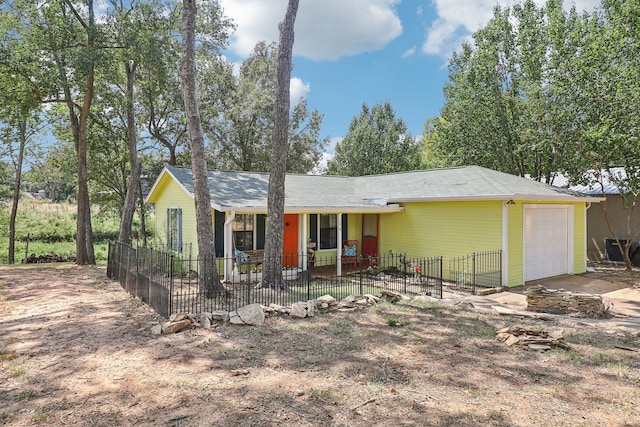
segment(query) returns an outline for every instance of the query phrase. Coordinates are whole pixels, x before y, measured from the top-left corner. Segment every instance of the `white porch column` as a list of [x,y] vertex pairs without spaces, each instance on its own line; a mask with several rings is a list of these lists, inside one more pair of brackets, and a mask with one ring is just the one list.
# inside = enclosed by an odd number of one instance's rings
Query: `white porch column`
[[302,269],[307,271],[308,261],[308,248],[307,244],[308,240],[307,235],[308,213],[302,214],[301,229],[298,236],[301,236],[301,245],[302,258],[301,256],[302,262]]
[[233,268],[233,259],[234,255],[233,248],[233,232],[232,223],[235,217],[235,211],[226,213],[227,216],[224,225],[224,229],[223,233],[224,237],[224,276],[227,281],[231,276]]
[[342,270],[341,266],[342,266],[341,260],[342,256],[342,243],[343,239],[342,232],[343,232],[342,227],[342,213],[338,213],[337,216],[337,272],[337,276],[342,276]]

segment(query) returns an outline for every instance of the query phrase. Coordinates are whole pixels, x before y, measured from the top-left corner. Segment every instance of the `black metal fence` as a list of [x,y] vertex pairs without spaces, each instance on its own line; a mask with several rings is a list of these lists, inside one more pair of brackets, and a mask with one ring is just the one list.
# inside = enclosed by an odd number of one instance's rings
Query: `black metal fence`
[[407,294],[423,294],[442,299],[442,257],[428,258],[394,254],[377,257],[359,257],[354,264],[341,265],[342,275],[338,276],[337,259],[317,257],[311,262],[306,257],[294,260],[289,257],[283,265],[303,265],[307,261],[307,269],[297,268],[283,268],[283,286],[279,289],[258,286],[262,278],[261,261],[236,263],[235,259],[218,258],[214,260],[221,276],[227,265],[227,277],[221,281],[220,287],[204,289],[199,281],[199,259],[148,248],[135,248],[119,243],[110,243],[107,272],[108,277],[119,282],[132,295],[139,297],[161,315],[168,317],[173,313],[186,312],[196,313],[220,310],[232,311],[244,305],[255,303],[287,306],[299,301],[307,301],[328,294],[339,300],[353,294],[375,294],[384,289]]
[[447,281],[453,284],[457,288],[471,292],[475,292],[477,287],[497,287],[501,285],[502,281],[502,251],[487,251],[475,253],[461,257],[454,258],[449,260],[449,268],[447,274]]

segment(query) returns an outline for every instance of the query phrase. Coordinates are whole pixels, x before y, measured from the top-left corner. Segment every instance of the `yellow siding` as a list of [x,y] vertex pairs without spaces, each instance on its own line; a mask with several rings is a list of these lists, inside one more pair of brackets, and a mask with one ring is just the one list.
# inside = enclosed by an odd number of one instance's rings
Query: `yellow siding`
[[379,245],[381,254],[392,252],[428,256],[443,256],[445,260],[455,257],[464,256],[473,252],[498,250],[502,249],[501,208],[501,201],[488,201],[486,202],[454,202],[408,203],[404,205],[404,212],[380,216],[380,228]]
[[[446,277],[449,259],[466,255],[474,252],[503,250],[502,233],[502,202],[498,201],[478,202],[407,203],[403,213],[381,215],[379,243],[381,254],[386,254],[390,251],[421,256],[443,256],[443,269]],[[508,286],[523,285],[523,204],[541,202],[518,201],[507,209],[508,227],[507,255],[503,261],[508,269]],[[574,273],[585,272],[584,203],[574,203]]]
[[167,174],[168,180],[161,180],[162,187],[157,188],[158,195],[155,200],[156,210],[156,237],[161,244],[166,244],[167,240],[167,208],[182,208],[182,241],[184,253],[188,256],[190,247],[192,256],[197,256],[197,244],[195,214],[194,200],[171,178]]
[[361,252],[362,228],[362,214],[348,214],[347,219],[348,237],[347,235],[346,239],[358,240],[360,244],[358,250],[359,254]]

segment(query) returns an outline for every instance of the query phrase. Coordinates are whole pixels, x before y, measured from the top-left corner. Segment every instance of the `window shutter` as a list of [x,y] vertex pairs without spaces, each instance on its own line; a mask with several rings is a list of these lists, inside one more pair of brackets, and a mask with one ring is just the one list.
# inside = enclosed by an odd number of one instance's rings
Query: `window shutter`
[[256,245],[257,243],[256,249],[264,249],[265,245],[266,223],[266,215],[262,214],[258,214],[256,217]]
[[224,228],[225,216],[224,212],[220,212],[214,209],[214,236],[216,257],[224,257]]
[[318,234],[318,215],[316,214],[309,215],[310,238],[311,241],[316,243],[317,244],[317,248],[319,248]]
[[[342,214],[342,238],[344,239],[348,239],[348,214]],[[339,247],[341,246],[341,242],[339,242]]]

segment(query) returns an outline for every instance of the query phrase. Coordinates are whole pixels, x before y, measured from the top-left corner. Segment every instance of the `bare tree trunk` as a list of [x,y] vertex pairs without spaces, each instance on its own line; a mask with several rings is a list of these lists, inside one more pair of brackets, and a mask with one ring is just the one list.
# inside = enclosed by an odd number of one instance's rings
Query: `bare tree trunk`
[[135,119],[134,108],[134,84],[136,72],[136,63],[125,63],[127,78],[127,127],[130,174],[127,191],[125,198],[121,220],[118,241],[127,244],[131,244],[132,223],[135,210],[140,178],[140,165],[138,161]]
[[[74,139],[78,164],[77,169],[78,174],[77,181],[77,222],[76,245],[76,261],[77,265],[95,264],[95,258],[93,244],[93,238],[91,222],[91,209],[88,188],[87,161],[87,127],[94,91],[95,68],[93,62],[88,65],[84,98],[79,117],[76,113],[71,89],[66,77],[66,73],[63,57],[58,57],[58,70],[63,83],[63,88],[70,117],[71,127]],[[78,18],[87,35],[87,47],[94,48],[95,26],[93,0],[87,0],[88,14],[89,19],[88,23]],[[71,4],[68,4],[76,17],[80,16],[73,8]]]
[[265,262],[263,266],[263,286],[274,288],[280,288],[284,287],[282,275],[282,252],[284,236],[284,213],[285,191],[286,163],[288,147],[289,114],[290,106],[290,83],[292,64],[292,52],[294,40],[294,26],[299,0],[289,0],[284,20],[279,26],[280,32],[277,73],[277,94],[275,108],[275,115],[269,184],[268,203],[268,220],[265,249]]
[[209,298],[224,294],[224,288],[220,282],[215,261],[215,243],[211,208],[210,191],[208,183],[208,173],[205,155],[203,134],[197,100],[195,80],[195,32],[196,0],[183,0],[182,45],[182,52],[181,75],[188,129],[191,147],[191,157],[194,188],[198,250],[199,254],[199,289]]
[[12,205],[10,216],[9,229],[9,239],[8,260],[8,264],[14,264],[15,260],[15,229],[21,182],[21,177],[25,147],[26,143],[27,121],[27,117],[21,117],[18,124],[19,130],[19,147],[18,158],[15,167],[15,172],[14,187]]

